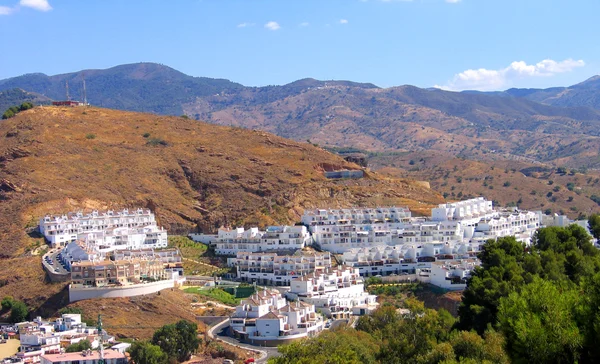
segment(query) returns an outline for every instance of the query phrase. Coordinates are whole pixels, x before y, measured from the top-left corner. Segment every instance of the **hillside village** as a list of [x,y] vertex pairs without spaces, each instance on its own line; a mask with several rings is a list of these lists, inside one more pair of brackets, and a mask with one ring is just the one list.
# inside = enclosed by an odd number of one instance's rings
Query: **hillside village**
[[[442,204],[432,209],[430,217],[414,217],[407,207],[384,207],[306,210],[296,226],[272,226],[263,231],[257,228],[220,228],[217,234],[194,233],[189,236],[198,244],[210,246],[233,270],[232,279],[256,286],[250,295],[239,303],[229,320],[229,334],[243,342],[255,345],[274,346],[317,335],[326,330],[333,321],[348,320],[375,312],[378,306],[377,296],[365,291],[365,278],[385,276],[388,282],[418,282],[451,291],[464,290],[473,270],[481,264],[478,257],[487,241],[511,236],[528,247],[536,230],[545,226],[565,226],[576,223],[587,229],[587,221],[573,222],[565,216],[549,216],[539,212],[494,207],[492,202],[480,197],[474,199]],[[158,225],[154,213],[148,209],[136,208],[117,211],[70,212],[60,215],[45,215],[39,219],[39,229],[52,249],[43,257],[42,265],[53,280],[68,281],[69,298],[71,302],[89,299],[131,297],[155,293],[167,288],[177,288],[187,284],[180,251],[167,246],[167,231]],[[26,323],[17,324],[22,342],[21,349],[10,363],[30,363],[49,359],[43,355],[62,354],[61,345],[53,341],[52,327],[59,328],[65,319],[71,324],[67,329],[77,329],[80,337],[89,337],[80,316],[66,314],[49,329],[37,318],[33,325],[42,335],[35,342],[43,345],[37,349],[27,347]],[[101,345],[93,338],[92,349]]]

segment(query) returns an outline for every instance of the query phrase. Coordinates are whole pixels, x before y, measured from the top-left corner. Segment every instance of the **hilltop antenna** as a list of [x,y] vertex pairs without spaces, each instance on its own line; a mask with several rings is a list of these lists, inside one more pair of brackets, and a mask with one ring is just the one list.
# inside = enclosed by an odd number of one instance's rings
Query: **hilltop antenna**
[[68,80],[66,80],[66,95],[67,101],[70,101],[69,91],[69,87]]
[[82,73],[83,91],[83,100],[84,106],[87,106],[87,100],[86,89],[86,85],[85,80],[84,73]]

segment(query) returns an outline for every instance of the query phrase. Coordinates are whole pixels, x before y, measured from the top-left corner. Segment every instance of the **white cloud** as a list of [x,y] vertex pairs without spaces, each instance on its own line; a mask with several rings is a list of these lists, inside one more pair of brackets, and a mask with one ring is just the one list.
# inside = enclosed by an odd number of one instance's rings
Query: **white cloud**
[[245,23],[241,23],[237,25],[238,28],[242,28],[254,26],[255,24],[256,23],[251,23],[243,22]]
[[348,20],[346,19],[340,19],[339,22],[341,24],[348,24]]
[[4,6],[0,6],[0,15],[9,15],[13,13],[15,9],[10,7]]
[[308,22],[303,22],[298,25],[301,27],[307,27],[311,24]]
[[526,78],[535,77],[549,77],[559,73],[571,72],[576,68],[585,66],[584,60],[574,60],[570,58],[559,62],[553,60],[547,59],[537,63],[529,65],[522,61],[516,61],[511,63],[508,67],[496,70],[490,70],[482,68],[478,69],[469,69],[460,73],[455,75],[447,84],[442,86],[437,85],[433,87],[455,91],[468,90],[475,90],[486,91],[499,90],[510,87],[513,81]]
[[265,28],[270,30],[275,31],[281,28],[279,24],[278,23],[274,21],[270,21],[264,25]]
[[457,3],[461,2],[461,0],[444,0],[448,3]]
[[46,12],[52,10],[52,8],[48,2],[47,0],[20,0],[19,5],[37,10]]

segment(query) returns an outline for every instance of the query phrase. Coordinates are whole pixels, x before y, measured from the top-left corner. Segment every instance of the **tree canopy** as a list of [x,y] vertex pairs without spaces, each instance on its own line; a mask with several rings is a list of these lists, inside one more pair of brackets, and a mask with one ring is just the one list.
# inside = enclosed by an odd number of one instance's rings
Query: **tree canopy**
[[82,340],[78,342],[70,345],[66,348],[65,352],[79,352],[93,348],[89,340]]
[[181,320],[175,324],[166,325],[159,329],[155,332],[151,341],[152,344],[158,346],[167,355],[169,359],[175,359],[180,362],[182,362],[189,359],[192,353],[196,351],[200,342],[197,336],[197,324],[185,320]]
[[136,341],[131,346],[128,351],[130,354],[132,361],[136,364],[164,364],[168,363],[168,355],[162,351],[160,347],[156,345],[154,345],[147,341]]

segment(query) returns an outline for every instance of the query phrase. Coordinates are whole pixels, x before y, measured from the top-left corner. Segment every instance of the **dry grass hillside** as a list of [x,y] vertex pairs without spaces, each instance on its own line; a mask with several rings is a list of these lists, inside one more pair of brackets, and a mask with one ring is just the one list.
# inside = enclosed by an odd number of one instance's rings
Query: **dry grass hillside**
[[476,196],[483,196],[504,206],[518,206],[524,209],[540,210],[555,213],[563,213],[573,218],[600,212],[600,205],[594,200],[594,196],[600,196],[600,173],[596,171],[566,170],[566,173],[560,173],[557,167],[511,160],[481,161],[466,160],[447,155],[429,152],[430,153],[409,153],[374,157],[370,159],[370,166],[382,173],[401,178],[426,178],[430,181],[432,188],[440,192],[450,200],[458,200]]
[[[329,147],[353,147],[374,152],[406,151],[415,152],[431,151],[476,159],[503,159],[518,156],[556,165],[597,168],[600,164],[600,138],[598,132],[600,113],[590,109],[557,108],[517,98],[419,89],[411,86],[394,87],[386,89],[350,87],[342,85],[329,85],[325,87],[313,87],[297,92],[285,92],[284,87],[277,93],[273,90],[263,89],[202,97],[182,106],[187,114],[213,123],[259,129],[297,140],[308,140]],[[270,98],[264,96],[270,92],[274,95]]]
[[0,296],[11,294],[26,301],[33,308],[42,307],[46,301],[60,300],[53,296],[63,288],[59,285],[45,285],[39,257],[31,256],[31,252],[42,240],[26,233],[45,213],[63,213],[67,211],[140,206],[150,207],[156,212],[159,222],[173,233],[184,233],[198,227],[205,231],[213,231],[221,225],[261,225],[295,222],[305,208],[329,206],[335,207],[369,205],[405,205],[418,213],[427,214],[430,207],[443,201],[441,195],[410,181],[384,177],[369,170],[365,179],[333,181],[323,177],[322,169],[330,167],[355,169],[359,167],[310,144],[294,142],[264,132],[212,125],[179,117],[169,117],[96,108],[73,108],[39,107],[20,113],[13,118],[0,122],[0,188]]

